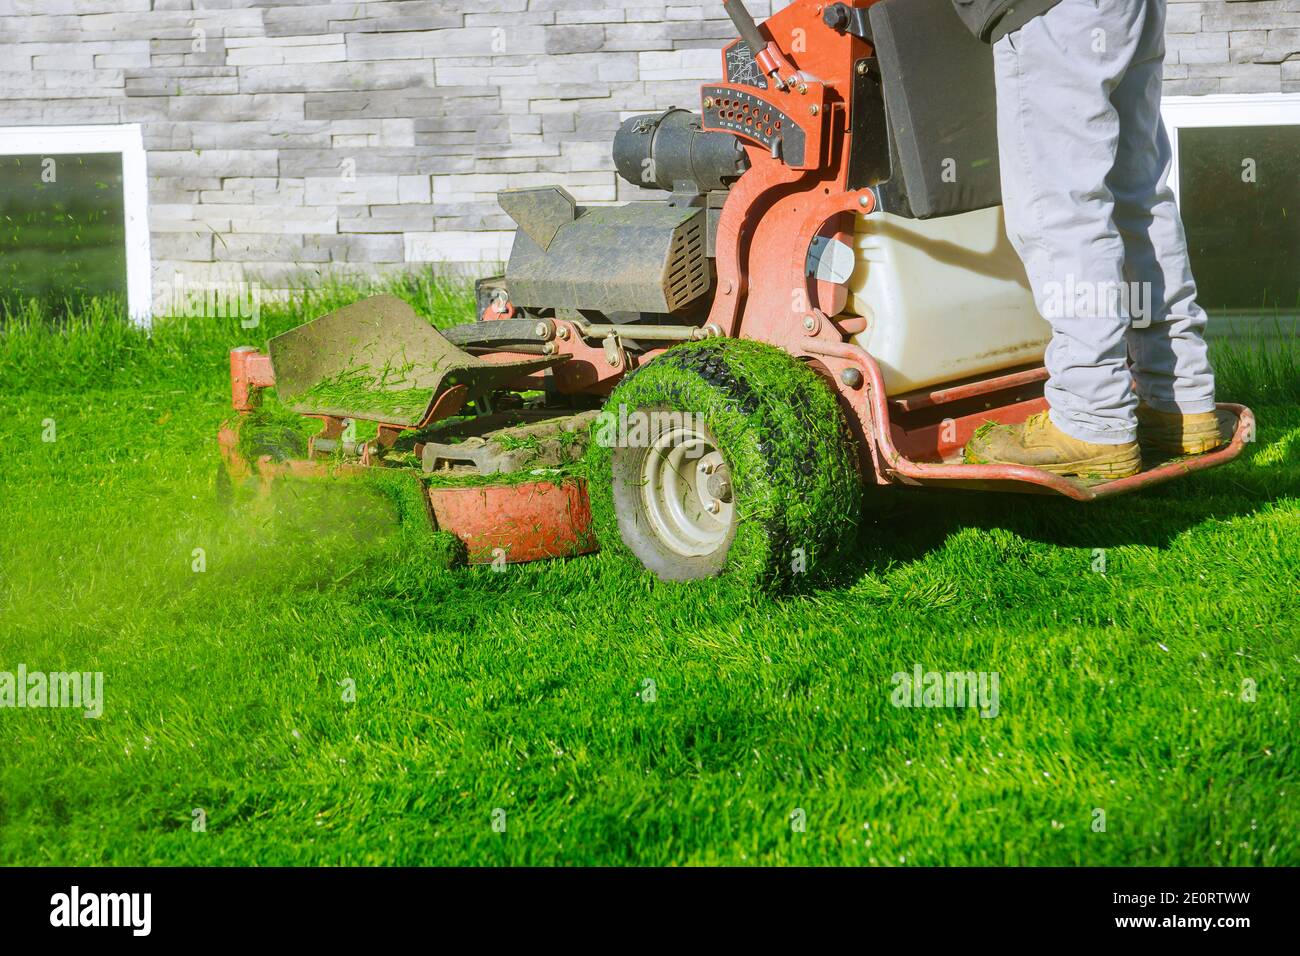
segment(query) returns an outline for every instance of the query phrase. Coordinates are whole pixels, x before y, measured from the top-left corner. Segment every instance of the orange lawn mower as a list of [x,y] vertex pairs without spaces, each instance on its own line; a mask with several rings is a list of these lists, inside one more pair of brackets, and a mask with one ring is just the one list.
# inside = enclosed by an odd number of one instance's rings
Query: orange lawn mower
[[[506,190],[498,202],[519,226],[505,275],[478,283],[478,321],[439,331],[394,296],[368,299],[272,339],[266,353],[243,347],[231,353],[232,399],[239,418],[223,428],[222,447],[228,471],[238,476],[409,474],[430,526],[463,540],[471,562],[522,562],[623,548],[665,581],[747,572],[771,582],[832,565],[855,534],[864,492],[874,485],[910,485],[1062,495],[1084,503],[1164,482],[1236,459],[1253,433],[1253,413],[1239,405],[1219,405],[1226,443],[1196,458],[1146,460],[1139,475],[1112,481],[1063,477],[1027,466],[963,464],[962,448],[985,423],[1015,424],[1045,409],[1043,353],[1050,338],[1001,219],[992,52],[968,33],[946,0],[796,1],[759,27],[738,0],[726,0],[740,37],[721,51],[722,81],[702,87],[700,114],[676,109],[630,118],[615,136],[612,155],[620,175],[637,186],[665,191],[667,199],[583,208],[561,187]],[[289,410],[324,422],[301,456],[251,452],[240,432],[253,420],[268,387]],[[348,438],[349,421],[372,422],[373,439]],[[564,471],[581,458],[582,478]]]

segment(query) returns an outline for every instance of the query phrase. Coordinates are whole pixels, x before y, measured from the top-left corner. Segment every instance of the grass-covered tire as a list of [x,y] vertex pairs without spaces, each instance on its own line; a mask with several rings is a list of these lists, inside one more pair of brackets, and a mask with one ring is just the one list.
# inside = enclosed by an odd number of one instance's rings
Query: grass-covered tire
[[814,371],[781,350],[762,343],[728,339],[711,339],[677,346],[628,377],[613,392],[594,428],[587,477],[594,525],[603,549],[632,556],[663,580],[682,581],[722,575],[767,589],[785,590],[825,579],[841,562],[844,550],[853,542],[860,515],[862,494],[853,442],[834,394]]

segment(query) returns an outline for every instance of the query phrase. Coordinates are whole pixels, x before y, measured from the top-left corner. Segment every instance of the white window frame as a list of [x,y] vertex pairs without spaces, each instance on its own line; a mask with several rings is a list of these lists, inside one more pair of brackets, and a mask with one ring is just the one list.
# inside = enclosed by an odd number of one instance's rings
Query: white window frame
[[1247,126],[1300,125],[1300,93],[1279,93],[1275,94],[1218,94],[1198,96],[1172,96],[1164,98],[1162,104],[1163,118],[1173,146],[1173,162],[1169,181],[1181,206],[1180,177],[1179,132],[1185,128],[1236,127]]
[[128,310],[133,323],[146,328],[151,324],[152,307],[151,250],[148,214],[147,156],[143,142],[143,130],[140,124],[110,125],[0,127],[0,155],[56,155],[102,153],[119,153],[122,157],[123,193],[127,271]]

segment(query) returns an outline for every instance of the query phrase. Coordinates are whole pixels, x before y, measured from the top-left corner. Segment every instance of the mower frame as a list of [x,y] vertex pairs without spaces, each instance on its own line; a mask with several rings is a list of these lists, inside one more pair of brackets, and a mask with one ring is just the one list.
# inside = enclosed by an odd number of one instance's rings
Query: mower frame
[[[869,69],[875,52],[862,29],[871,0],[834,4],[797,0],[757,27],[738,0],[727,0],[726,7],[754,51],[754,60],[771,81],[766,88],[727,82],[705,84],[701,91],[704,130],[738,135],[749,158],[749,169],[730,189],[717,222],[715,295],[705,324],[687,337],[728,337],[765,342],[812,366],[835,391],[856,439],[862,482],[1057,495],[1090,502],[1162,483],[1233,460],[1254,437],[1254,415],[1241,405],[1219,405],[1237,419],[1230,442],[1213,452],[1186,459],[1157,462],[1133,477],[1097,482],[1066,478],[1027,466],[960,463],[959,453],[976,429],[988,422],[1016,424],[1047,407],[1042,394],[1048,371],[1040,365],[1007,370],[894,396],[888,396],[877,361],[853,341],[870,320],[842,315],[849,294],[844,285],[818,278],[809,267],[809,251],[817,238],[851,244],[857,216],[871,216],[881,208],[881,185],[851,189],[855,79]],[[509,541],[509,561],[523,561],[593,550],[585,491],[544,481],[468,490],[430,488],[430,519],[470,542],[471,560],[484,560]],[[639,352],[625,348],[618,328],[558,317],[538,321],[536,350],[568,359],[550,370],[553,388],[563,395],[606,396],[627,374],[663,353],[681,333],[652,340]],[[233,406],[243,416],[257,408],[260,390],[276,385],[269,355],[244,347],[230,355]],[[371,466],[405,426],[380,424],[379,440],[362,449],[361,461],[345,469]],[[483,322],[519,319],[524,311],[499,292],[478,317]],[[262,475],[321,473],[320,461],[278,463],[258,462]],[[223,429],[222,451],[237,474],[251,469],[238,459],[236,425]],[[535,372],[512,384],[514,390],[539,389],[547,372]],[[325,425],[320,438],[338,439],[343,420],[318,415]],[[518,360],[524,353],[504,349],[479,356],[492,363]],[[805,37],[799,51],[784,49],[778,38]],[[431,421],[459,412],[455,402],[434,411]],[[720,52],[725,78],[729,54],[739,39]]]

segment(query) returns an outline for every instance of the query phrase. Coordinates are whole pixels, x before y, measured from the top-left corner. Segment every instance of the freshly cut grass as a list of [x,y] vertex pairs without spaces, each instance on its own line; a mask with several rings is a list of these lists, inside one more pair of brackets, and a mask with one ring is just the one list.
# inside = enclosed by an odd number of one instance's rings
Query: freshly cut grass
[[355,368],[318,382],[295,399],[295,406],[310,410],[346,410],[355,414],[366,414],[380,421],[416,419],[427,409],[435,394],[433,389],[423,387],[407,388],[393,388],[385,384],[376,384],[376,376],[370,368]]
[[[721,581],[666,587],[606,556],[511,568],[426,569],[393,553],[398,527],[394,500],[346,482],[225,508],[212,495],[216,428],[228,413],[225,352],[365,294],[357,288],[264,314],[254,335],[218,322],[160,321],[151,342],[106,313],[58,333],[19,323],[0,333],[0,669],[104,671],[105,713],[97,722],[68,711],[0,709],[0,862],[40,864],[949,864],[1296,865],[1300,860],[1297,674],[1300,669],[1300,425],[1292,343],[1215,345],[1222,398],[1254,405],[1259,439],[1236,464],[1145,492],[1087,506],[1047,498],[873,489],[843,587],[791,598],[766,597]],[[998,673],[999,716],[985,720],[969,709],[895,708],[893,674],[924,670]],[[408,296],[437,322],[469,314],[426,304],[461,299],[412,286]]]

